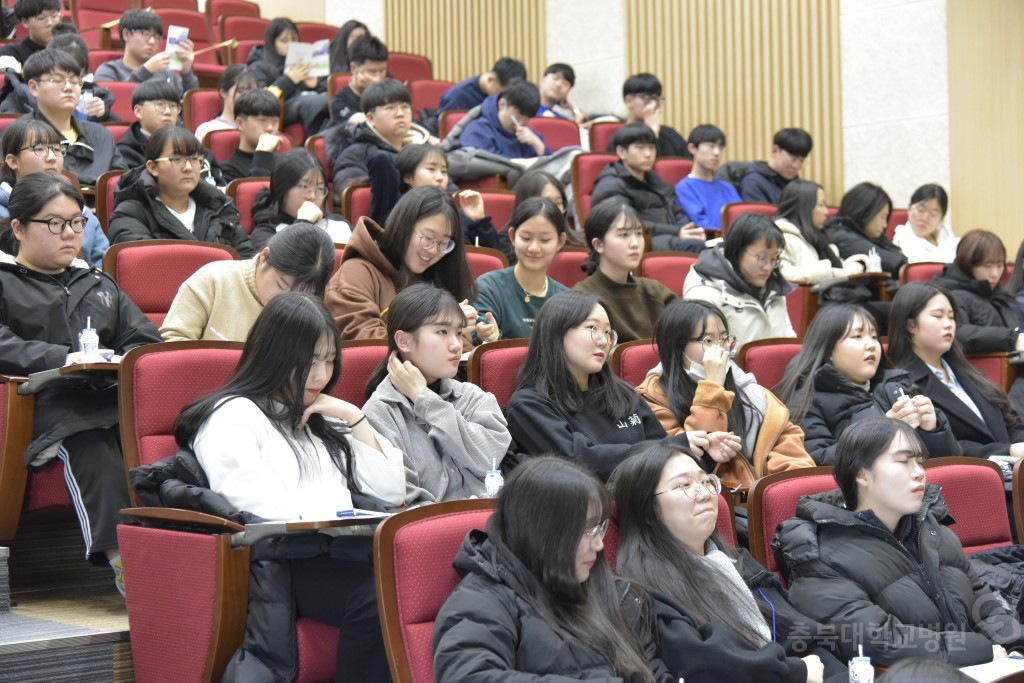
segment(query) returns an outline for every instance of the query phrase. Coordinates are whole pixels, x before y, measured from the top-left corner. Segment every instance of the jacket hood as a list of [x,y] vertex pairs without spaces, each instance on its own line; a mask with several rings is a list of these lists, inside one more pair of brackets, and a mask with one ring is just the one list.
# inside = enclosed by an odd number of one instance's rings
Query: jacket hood
[[[135,199],[145,204],[150,205],[157,200],[158,190],[157,182],[144,165],[130,170],[122,176],[115,192],[115,204],[124,200]],[[198,205],[202,206],[214,213],[219,209],[230,202],[229,198],[222,192],[201,178],[190,196]]]
[[703,250],[692,268],[706,278],[723,281],[731,290],[751,296],[764,303],[773,294],[784,296],[795,289],[795,285],[788,284],[781,276],[777,268],[773,271],[764,287],[759,290],[747,283],[733,267],[731,263],[726,259],[722,245],[718,244],[713,248]]
[[256,62],[264,59],[264,45],[257,45],[252,48],[246,61],[247,66],[250,66]]
[[984,299],[1000,300],[1009,306],[1012,300],[1012,296],[1001,284],[997,284],[995,288],[991,288],[986,281],[976,279],[965,273],[954,263],[950,263],[943,267],[943,273],[932,280],[934,284],[948,290],[952,290],[955,297],[955,290],[964,290]]
[[771,168],[766,161],[755,161],[749,166],[747,173],[759,175],[765,177],[772,183],[780,186],[784,186],[788,182]]
[[507,583],[507,574],[499,566],[495,557],[496,553],[494,546],[490,542],[486,531],[475,529],[468,532],[453,562],[454,567],[461,578],[471,574],[478,574],[498,582]]
[[355,227],[342,255],[342,261],[357,257],[366,259],[388,277],[394,279],[397,275],[397,270],[380,250],[376,242],[382,237],[384,230],[370,218],[362,217]]
[[[846,502],[841,490],[837,488],[826,492],[801,497],[798,501],[796,511],[797,517],[819,525],[835,524],[849,526],[868,524],[856,516],[854,511],[847,509]],[[926,483],[921,506],[916,515],[920,522],[929,511],[940,523],[952,524],[954,520],[949,514],[948,508],[941,496],[942,486]]]

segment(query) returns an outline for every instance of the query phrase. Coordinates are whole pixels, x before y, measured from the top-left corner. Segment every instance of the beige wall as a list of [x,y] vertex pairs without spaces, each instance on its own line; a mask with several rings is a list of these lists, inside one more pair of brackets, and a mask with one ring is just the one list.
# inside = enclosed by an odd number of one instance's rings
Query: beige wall
[[297,2],[293,0],[255,0],[261,7],[261,13],[263,17],[270,18],[281,16],[286,16],[297,22],[307,21],[312,22],[325,22],[325,3],[332,0],[307,0],[303,2]]

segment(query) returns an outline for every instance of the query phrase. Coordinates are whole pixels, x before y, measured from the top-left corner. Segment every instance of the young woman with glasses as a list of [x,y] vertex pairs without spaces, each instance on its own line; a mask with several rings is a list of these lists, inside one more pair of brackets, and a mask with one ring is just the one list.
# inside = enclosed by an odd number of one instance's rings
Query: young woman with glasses
[[498,496],[497,508],[484,529],[469,531],[455,560],[455,568],[463,578],[436,616],[433,640],[434,672],[437,683],[472,681],[620,681],[624,683],[674,683],[677,679],[671,676],[657,656],[648,603],[625,581],[615,579],[602,550],[612,507],[606,489],[591,472],[562,458],[544,457],[525,463],[510,475]]
[[275,155],[270,180],[270,187],[259,192],[252,207],[255,226],[251,238],[254,247],[259,250],[281,229],[297,221],[312,223],[325,230],[333,242],[343,244],[347,243],[352,233],[350,226],[339,214],[328,214],[327,198],[329,193],[324,170],[318,159],[305,148],[297,148],[279,155]]
[[805,449],[803,431],[789,420],[789,408],[730,359],[737,342],[721,312],[714,305],[701,301],[677,300],[669,305],[659,318],[655,330],[661,363],[650,371],[638,389],[669,435],[688,430],[731,433],[726,448],[710,453],[716,464],[715,472],[731,489],[748,488],[758,479],[771,473],[816,465]]
[[686,449],[669,444],[641,445],[613,473],[609,483],[614,496],[619,536],[616,569],[621,577],[635,582],[653,595],[661,656],[674,679],[711,683],[723,680],[750,683],[844,681],[848,680],[847,668],[826,649],[837,633],[799,612],[790,602],[778,578],[755,561],[745,549],[731,547],[716,530],[721,479],[702,470],[700,461]]
[[901,249],[908,258],[909,263],[928,262],[941,262],[948,263],[953,261],[959,239],[944,221],[948,208],[948,194],[939,184],[926,184],[916,189],[910,200],[907,223],[897,226],[894,231],[893,244]]
[[184,239],[226,244],[236,249],[242,257],[254,257],[255,250],[240,224],[240,215],[232,201],[216,188],[199,180],[204,159],[203,149],[194,135],[177,125],[155,130],[146,146],[146,164],[130,171],[120,178],[114,197],[114,210],[110,223],[109,234],[112,243],[151,239]]
[[724,242],[701,253],[685,280],[683,289],[684,297],[689,300],[701,300],[713,304],[722,312],[729,327],[737,337],[738,347],[748,342],[767,338],[796,336],[789,317],[786,296],[793,288],[783,278],[778,269],[785,244],[782,232],[765,216],[751,212],[743,214],[730,226]]

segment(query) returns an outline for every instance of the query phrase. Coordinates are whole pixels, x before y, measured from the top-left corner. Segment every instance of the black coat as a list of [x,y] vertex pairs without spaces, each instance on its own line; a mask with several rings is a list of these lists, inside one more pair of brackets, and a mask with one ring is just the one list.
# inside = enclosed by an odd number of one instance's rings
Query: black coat
[[621,199],[636,210],[644,226],[652,230],[652,249],[657,250],[672,250],[680,240],[678,234],[681,227],[691,222],[679,203],[674,187],[651,170],[645,174],[644,181],[637,180],[625,167],[621,160],[605,167],[597,177],[592,196],[592,206],[611,198]]
[[334,192],[340,196],[344,189],[353,184],[367,182],[369,178],[368,160],[371,154],[387,154],[393,162],[399,151],[380,136],[366,123],[355,127],[340,123],[331,128],[327,136],[327,153],[334,171]]
[[966,353],[977,353],[1011,351],[1015,349],[1018,334],[1013,330],[1019,326],[1019,320],[1013,308],[1013,297],[1001,284],[992,289],[986,281],[975,279],[964,273],[953,263],[944,267],[943,274],[934,279],[934,284],[948,290],[953,294],[960,318],[955,335]]
[[954,523],[936,485],[926,485],[925,495],[915,519],[920,563],[899,538],[846,509],[840,490],[800,498],[796,517],[780,524],[773,546],[790,573],[790,595],[796,607],[814,619],[834,624],[840,636],[837,643],[846,657],[855,656],[859,644],[875,666],[887,666],[908,656],[938,659],[962,666],[991,661],[993,643],[1012,645],[1021,639],[1021,626],[973,571],[955,534],[945,525]]
[[749,164],[738,188],[743,202],[756,202],[772,204],[778,204],[782,191],[790,181],[784,178],[769,167],[767,162],[759,161]]
[[196,203],[194,231],[190,232],[157,198],[156,179],[142,166],[124,175],[115,194],[115,207],[110,221],[109,236],[111,244],[148,239],[173,239],[196,240],[229,245],[236,249],[243,258],[255,256],[255,250],[240,224],[240,215],[232,201],[219,190],[201,180],[191,194]]
[[867,255],[872,247],[877,249],[880,256],[882,271],[889,273],[891,277],[898,279],[900,268],[909,261],[900,248],[884,235],[872,240],[856,226],[850,219],[843,217],[834,217],[827,222],[825,228],[826,234],[829,240],[834,243],[843,259],[859,254]]
[[[908,396],[921,393],[911,380],[906,370],[892,369],[884,371],[872,381],[872,391],[867,391],[851,382],[831,364],[824,364],[814,376],[814,401],[800,424],[805,434],[805,448],[818,465],[833,465],[836,443],[849,425],[865,419],[884,416],[896,401],[900,388]],[[937,430],[931,433],[920,428],[916,430],[932,457],[961,455],[961,449],[952,432],[945,414],[936,405]],[[794,413],[800,392],[796,392],[787,406]]]

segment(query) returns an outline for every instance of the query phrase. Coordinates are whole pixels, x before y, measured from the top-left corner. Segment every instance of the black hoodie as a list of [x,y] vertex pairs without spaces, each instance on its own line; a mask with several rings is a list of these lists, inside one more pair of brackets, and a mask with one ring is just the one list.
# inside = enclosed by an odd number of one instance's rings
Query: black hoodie
[[651,170],[646,172],[642,181],[631,174],[621,160],[605,167],[597,177],[592,195],[592,206],[611,198],[622,199],[636,210],[644,226],[652,230],[652,250],[674,250],[682,240],[678,237],[679,229],[691,221],[680,205],[674,187]]
[[987,281],[975,279],[967,275],[955,263],[944,266],[943,274],[934,278],[933,283],[948,290],[953,294],[960,318],[955,335],[966,353],[978,353],[1010,351],[1015,350],[1018,333],[1014,330],[1020,325],[1013,307],[1013,296],[999,283],[992,289]]

